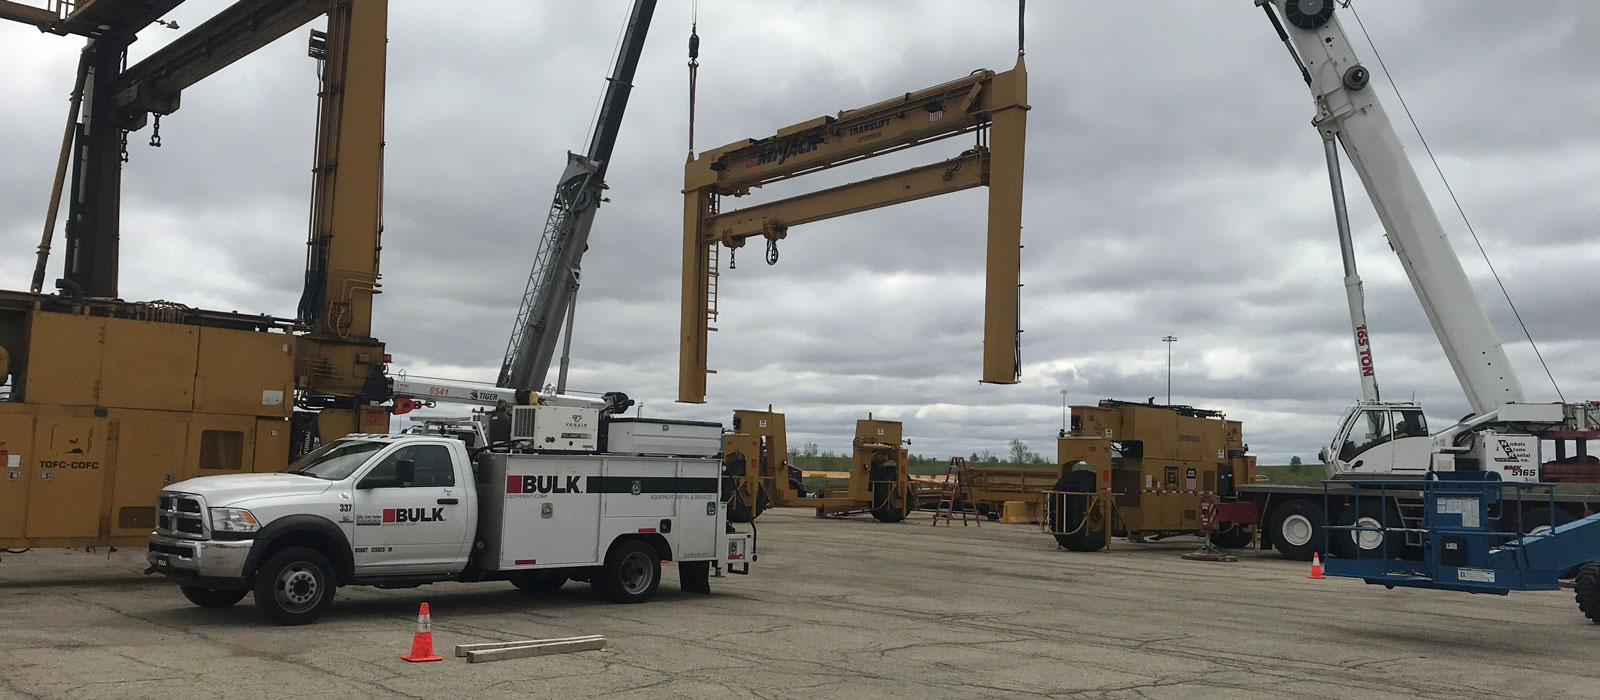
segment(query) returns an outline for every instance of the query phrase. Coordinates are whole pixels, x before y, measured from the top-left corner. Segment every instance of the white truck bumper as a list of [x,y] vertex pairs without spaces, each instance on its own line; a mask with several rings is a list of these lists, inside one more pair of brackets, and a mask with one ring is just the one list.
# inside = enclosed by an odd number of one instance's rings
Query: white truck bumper
[[245,584],[244,571],[249,554],[254,542],[250,540],[236,541],[192,540],[152,534],[149,540],[147,558],[152,570],[182,583],[191,582],[213,588],[221,588]]

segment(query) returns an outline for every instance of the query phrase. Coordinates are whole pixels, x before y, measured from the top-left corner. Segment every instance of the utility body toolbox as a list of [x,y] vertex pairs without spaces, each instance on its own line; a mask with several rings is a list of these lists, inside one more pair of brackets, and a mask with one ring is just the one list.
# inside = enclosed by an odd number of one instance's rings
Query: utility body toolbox
[[713,457],[721,453],[722,424],[713,422],[628,418],[614,418],[609,421],[607,452],[615,454],[664,455]]

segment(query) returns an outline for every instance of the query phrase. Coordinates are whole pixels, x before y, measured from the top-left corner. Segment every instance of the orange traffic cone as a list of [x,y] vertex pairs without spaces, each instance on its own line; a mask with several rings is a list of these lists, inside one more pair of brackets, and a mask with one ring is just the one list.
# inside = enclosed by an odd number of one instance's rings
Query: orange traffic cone
[[431,618],[428,605],[425,601],[420,606],[416,631],[414,637],[410,654],[401,657],[404,661],[413,662],[425,662],[442,660],[442,657],[433,654],[431,627]]
[[1307,578],[1311,579],[1324,579],[1322,562],[1320,560],[1320,553],[1315,553],[1311,567],[1311,571]]

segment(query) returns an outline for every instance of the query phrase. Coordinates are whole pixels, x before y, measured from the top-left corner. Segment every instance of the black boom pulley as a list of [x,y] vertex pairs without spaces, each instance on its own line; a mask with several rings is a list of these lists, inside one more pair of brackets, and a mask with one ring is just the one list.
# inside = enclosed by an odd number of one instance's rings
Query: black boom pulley
[[1309,30],[1320,28],[1330,20],[1334,11],[1334,0],[1287,0],[1284,12],[1286,19],[1296,27]]

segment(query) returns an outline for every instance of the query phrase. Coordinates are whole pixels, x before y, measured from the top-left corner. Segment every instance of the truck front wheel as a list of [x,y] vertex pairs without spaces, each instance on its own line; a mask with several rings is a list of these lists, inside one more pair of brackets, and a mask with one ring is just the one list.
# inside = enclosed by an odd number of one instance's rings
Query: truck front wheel
[[333,567],[326,556],[309,547],[288,547],[270,556],[257,572],[254,590],[256,604],[269,619],[280,625],[298,625],[310,623],[319,618],[331,604],[334,597]]
[[239,602],[242,598],[250,593],[249,589],[230,590],[217,590],[194,586],[180,586],[180,591],[191,602],[200,607],[216,609],[228,608]]
[[660,554],[651,545],[636,539],[628,539],[617,543],[608,554],[602,567],[590,579],[591,586],[603,599],[617,603],[641,603],[652,597],[659,586],[661,570]]

